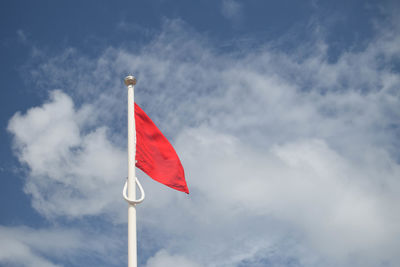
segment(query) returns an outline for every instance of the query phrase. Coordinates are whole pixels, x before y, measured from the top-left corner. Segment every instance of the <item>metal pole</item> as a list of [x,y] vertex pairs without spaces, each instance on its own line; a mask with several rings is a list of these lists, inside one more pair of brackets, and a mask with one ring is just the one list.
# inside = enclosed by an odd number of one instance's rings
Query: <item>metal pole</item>
[[[135,118],[134,113],[134,86],[136,83],[136,78],[133,76],[127,76],[124,80],[125,84],[128,89],[128,155],[128,195],[129,199],[136,199],[135,168],[136,140]],[[136,205],[130,203],[128,209],[128,267],[137,267],[137,240],[136,217]]]

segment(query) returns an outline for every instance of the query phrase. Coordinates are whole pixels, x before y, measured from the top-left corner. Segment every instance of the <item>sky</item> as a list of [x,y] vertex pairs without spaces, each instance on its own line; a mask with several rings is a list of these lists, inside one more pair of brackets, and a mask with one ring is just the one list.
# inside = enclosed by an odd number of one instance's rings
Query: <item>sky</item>
[[397,1],[239,0],[59,1],[16,1],[0,2],[0,95],[0,266],[65,267],[92,266],[127,266],[127,204],[121,197],[127,171],[126,88],[122,81],[127,74],[136,75],[135,99],[175,147],[184,167],[190,194],[186,195],[156,182],[138,170],[137,175],[146,191],[146,200],[137,206],[138,266],[153,267],[246,266],[297,267],[380,267],[400,266],[400,94],[400,7]]

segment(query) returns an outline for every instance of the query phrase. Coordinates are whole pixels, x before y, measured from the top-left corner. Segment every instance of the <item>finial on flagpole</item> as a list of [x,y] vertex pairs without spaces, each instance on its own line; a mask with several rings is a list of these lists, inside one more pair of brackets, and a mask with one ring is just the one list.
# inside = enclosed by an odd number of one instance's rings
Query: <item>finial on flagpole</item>
[[133,85],[135,85],[137,81],[135,77],[131,75],[130,75],[126,77],[125,77],[124,81],[126,86]]

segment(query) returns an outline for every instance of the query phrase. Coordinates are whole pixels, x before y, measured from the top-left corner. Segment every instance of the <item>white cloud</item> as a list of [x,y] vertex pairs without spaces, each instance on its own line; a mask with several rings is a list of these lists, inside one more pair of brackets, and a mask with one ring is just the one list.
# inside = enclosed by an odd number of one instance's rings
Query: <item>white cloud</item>
[[[304,259],[316,254],[342,266],[346,266],[349,255],[361,253],[366,260],[360,264],[368,267],[368,260],[397,258],[395,252],[389,248],[398,246],[398,242],[393,238],[393,234],[399,232],[391,215],[399,214],[397,206],[392,205],[391,211],[382,211],[387,204],[386,196],[364,185],[366,176],[373,177],[376,166],[371,167],[363,166],[361,170],[329,147],[323,140],[305,140],[275,146],[269,150],[257,150],[233,137],[202,129],[194,129],[182,135],[177,142],[177,147],[182,153],[186,170],[189,170],[192,190],[195,195],[190,204],[185,204],[185,199],[156,199],[167,206],[177,206],[181,214],[177,215],[170,208],[163,212],[163,206],[154,213],[164,218],[162,226],[158,225],[156,216],[152,222],[153,227],[162,227],[165,232],[180,233],[187,233],[190,241],[181,240],[178,244],[174,242],[171,250],[193,256],[199,251],[191,249],[192,240],[196,240],[200,247],[209,243],[214,244],[213,250],[202,253],[205,262],[211,266],[231,266],[254,256],[261,250],[271,251],[278,244],[284,244],[293,238],[303,245]],[[393,161],[390,165],[397,170],[382,170],[380,174],[395,183],[398,191],[399,167]],[[303,265],[312,266],[322,264],[318,261]],[[222,257],[227,250],[234,254],[227,257]],[[362,251],[370,251],[370,255],[364,255]],[[182,220],[182,224],[175,223]]]
[[146,266],[149,267],[198,267],[203,266],[189,260],[183,256],[177,255],[170,255],[167,251],[163,250],[161,250],[148,260]]
[[0,263],[15,266],[16,263],[19,266],[46,267],[54,267],[61,266],[49,260],[43,255],[53,255],[53,256],[62,254],[66,255],[70,254],[69,247],[81,247],[80,243],[82,242],[78,233],[73,231],[66,231],[61,229],[43,230],[35,230],[25,227],[8,227],[0,226]]
[[[156,245],[164,248],[147,261],[147,266],[158,266],[161,260],[203,266],[236,266],[248,262],[261,266],[267,262],[272,266],[280,266],[290,259],[302,266],[375,266],[383,262],[389,266],[397,266],[400,261],[395,249],[399,246],[399,181],[400,177],[398,127],[400,119],[399,75],[389,67],[393,58],[398,56],[400,39],[388,30],[379,34],[363,51],[343,54],[334,64],[327,60],[326,45],[320,40],[311,48],[302,48],[291,54],[267,48],[238,55],[216,53],[205,40],[188,31],[177,21],[169,23],[157,39],[136,53],[110,48],[96,60],[87,59],[71,49],[59,57],[47,60],[32,73],[39,85],[51,90],[62,80],[65,93],[56,90],[49,102],[24,114],[17,114],[10,120],[9,131],[13,132],[18,159],[29,167],[25,190],[32,195],[34,207],[47,216],[67,215],[71,217],[126,212],[120,204],[120,192],[126,167],[124,152],[125,114],[125,96],[121,78],[131,70],[137,70],[138,82],[136,94],[139,103],[173,142],[184,165],[191,195],[187,196],[165,188],[146,178],[142,179],[148,198],[138,207],[139,221],[145,232],[139,246],[146,250],[145,240],[155,240]],[[84,105],[77,109],[71,99]]]
[[16,226],[12,227],[0,226],[0,266],[7,266],[47,267],[71,266],[80,266],[84,263],[91,263],[96,266],[109,266],[113,264],[120,265],[124,263],[124,259],[121,260],[121,253],[119,253],[120,242],[111,238],[113,230],[110,227],[108,231],[100,235],[91,229],[83,227],[79,229],[71,229],[64,227],[53,227],[38,229],[28,227]]
[[[13,116],[9,123],[8,130],[13,133],[15,150],[21,162],[27,166],[29,177],[26,181],[25,192],[32,195],[33,205],[39,212],[48,217],[64,215],[74,217],[103,213],[113,213],[120,214],[115,207],[121,206],[120,192],[126,168],[124,157],[124,151],[111,143],[107,136],[107,128],[101,126],[91,129],[86,129],[96,115],[88,104],[76,111],[70,97],[60,91],[53,91],[49,102],[40,107],[36,107],[29,110],[24,114],[18,113]],[[119,185],[115,181],[119,181]]]

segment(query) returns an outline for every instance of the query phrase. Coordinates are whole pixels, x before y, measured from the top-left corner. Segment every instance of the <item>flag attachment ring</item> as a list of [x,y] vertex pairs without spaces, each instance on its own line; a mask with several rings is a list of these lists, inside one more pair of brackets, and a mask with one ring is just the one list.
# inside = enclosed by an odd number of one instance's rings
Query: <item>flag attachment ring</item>
[[145,198],[145,194],[144,190],[137,177],[135,177],[135,181],[139,188],[141,195],[140,199],[134,200],[129,199],[127,195],[127,187],[128,177],[127,179],[124,186],[123,191],[123,196],[126,201],[130,204],[135,205],[140,203],[143,202],[144,198]]

